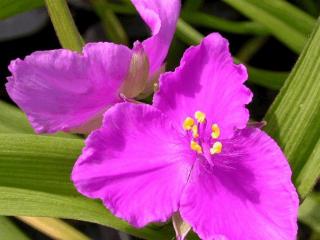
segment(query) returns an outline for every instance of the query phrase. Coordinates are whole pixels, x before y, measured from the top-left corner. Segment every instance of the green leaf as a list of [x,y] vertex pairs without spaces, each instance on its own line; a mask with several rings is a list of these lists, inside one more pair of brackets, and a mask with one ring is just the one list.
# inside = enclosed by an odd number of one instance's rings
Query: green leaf
[[177,26],[176,35],[179,39],[185,43],[190,45],[199,44],[203,38],[204,36],[190,25],[180,18],[177,23]]
[[306,41],[307,36],[310,32],[315,20],[311,17],[297,8],[284,1],[280,0],[263,0],[259,1],[253,0],[223,0],[227,3],[238,10],[245,15],[255,21],[263,25],[279,40],[288,46],[292,50],[297,53],[300,53]]
[[182,12],[182,18],[187,22],[194,25],[194,26],[210,28],[216,30],[240,34],[268,35],[269,34],[269,30],[265,28],[262,24],[256,22],[248,21],[232,21],[228,20],[212,15],[200,12]]
[[25,223],[44,234],[52,238],[53,239],[62,239],[83,240],[90,240],[88,237],[78,230],[70,225],[59,219],[54,218],[40,217],[39,217],[18,216],[16,218]]
[[280,19],[284,22],[290,25],[290,27],[294,28],[307,36],[311,33],[316,22],[316,19],[311,16],[297,7],[293,5],[287,1],[279,0],[258,0],[260,1],[252,0],[245,0],[255,5],[269,13]]
[[0,215],[15,216],[15,215],[30,216],[41,216],[74,219],[98,223],[120,230],[144,239],[169,239],[175,235],[171,230],[166,227],[149,227],[142,229],[136,229],[112,215],[102,206],[101,202],[88,199],[77,193],[70,179],[71,169],[78,156],[80,155],[83,144],[82,140],[53,137],[17,134],[0,134],[0,140],[1,144],[0,153]]
[[12,221],[6,217],[0,216],[0,239],[7,240],[29,240],[31,239],[27,237]]
[[261,69],[250,66],[247,65],[248,72],[249,76],[249,81],[247,82],[256,84],[273,90],[279,90],[282,86],[284,82],[288,75],[288,72],[273,71]]
[[320,237],[320,193],[316,192],[313,192],[306,198],[302,204],[299,209],[299,220],[303,223],[307,225],[314,231],[319,234]]
[[249,62],[256,53],[264,46],[268,39],[268,37],[262,36],[263,37],[259,36],[258,37],[254,37],[246,41],[242,46],[238,52],[237,51],[236,58],[241,62],[245,62],[245,63]]
[[42,0],[1,0],[0,3],[0,20],[13,16],[20,13],[44,6],[44,1]]
[[66,0],[45,0],[46,5],[53,25],[61,45],[64,48],[76,51],[81,52],[84,43],[80,34],[74,22],[67,4]]
[[204,2],[204,0],[186,0],[183,5],[183,7],[182,11],[193,11],[198,10],[201,6],[202,8],[202,6]]
[[32,134],[34,132],[27,119],[25,115],[20,111],[16,108],[9,104],[5,102],[0,100],[0,133],[10,133],[15,132],[28,133]]
[[[33,130],[24,113],[17,108],[5,102],[0,100],[0,133],[23,133],[34,134],[34,130]],[[49,136],[55,136],[69,138],[75,138],[79,139],[79,137],[75,135],[60,132],[60,133],[55,134]]]
[[294,68],[274,102],[268,111],[265,118],[267,122],[266,131],[277,140],[284,151],[291,165],[294,174],[293,176],[294,182],[302,199],[309,193],[319,177],[320,169],[320,162],[319,160],[320,152],[320,76],[319,72],[320,66],[320,19],[309,40],[297,62]]

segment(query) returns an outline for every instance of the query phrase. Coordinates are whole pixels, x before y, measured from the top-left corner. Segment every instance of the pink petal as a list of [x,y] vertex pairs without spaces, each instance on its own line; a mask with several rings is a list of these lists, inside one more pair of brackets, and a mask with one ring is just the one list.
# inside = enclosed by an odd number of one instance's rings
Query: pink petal
[[154,96],[154,106],[169,116],[175,122],[180,129],[184,119],[189,116],[192,117],[196,111],[201,111],[205,113],[210,124],[217,123],[221,130],[221,138],[228,138],[232,136],[235,129],[245,127],[249,117],[249,113],[245,106],[251,101],[252,93],[243,84],[247,77],[247,73],[246,68],[242,65],[235,65],[228,49],[228,43],[226,39],[222,38],[218,33],[211,34],[204,38],[200,45],[188,49],[185,53],[178,68],[173,72],[164,73],[160,79],[160,91]]
[[131,0],[143,19],[149,27],[153,35],[142,43],[147,54],[149,58],[150,66],[150,73],[152,74],[156,72],[161,67],[166,56],[172,39],[175,31],[177,21],[179,16],[180,10],[180,0]]
[[184,186],[190,173],[194,155],[190,152],[187,140],[178,134],[164,115],[158,110],[149,105],[141,104],[121,103],[109,109],[105,115],[103,127],[91,134],[86,141],[86,146],[76,164],[73,170],[72,179],[79,192],[88,197],[101,199],[109,210],[115,215],[127,221],[137,227],[141,227],[151,222],[160,221],[166,221],[178,208],[178,203]]
[[181,199],[180,213],[185,221],[189,223],[202,239],[214,239],[218,236],[234,240],[248,239],[253,240],[292,240],[296,238],[297,228],[298,197],[291,180],[291,171],[287,161],[281,150],[270,137],[259,129],[249,128],[239,131],[230,142],[224,141],[224,152],[216,156],[215,166],[210,169],[201,161],[197,161],[193,169],[190,179]]
[[10,96],[27,115],[32,125],[36,132],[40,133],[44,132],[51,133],[61,130],[68,131],[78,127],[84,128],[85,123],[92,121],[105,111],[108,106],[118,101],[118,90],[127,73],[131,57],[131,50],[124,46],[107,43],[92,43],[85,46],[82,55],[72,51],[60,49],[61,50],[42,51],[36,52],[28,56],[23,60],[18,59],[11,62],[9,68],[12,74],[8,79],[7,90]]

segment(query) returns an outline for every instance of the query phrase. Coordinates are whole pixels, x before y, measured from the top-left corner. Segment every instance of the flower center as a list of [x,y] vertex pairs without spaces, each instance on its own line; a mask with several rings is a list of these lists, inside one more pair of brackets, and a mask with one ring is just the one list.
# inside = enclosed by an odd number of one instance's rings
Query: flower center
[[[202,145],[205,140],[204,136],[205,134],[206,124],[207,126],[206,114],[200,111],[196,111],[194,115],[194,119],[193,117],[186,117],[183,123],[183,129],[188,132],[191,136],[190,148],[199,154],[203,154],[203,149]],[[213,123],[211,126],[211,134],[209,142],[210,146],[211,146],[209,151],[211,155],[221,153],[222,149],[222,144],[221,142],[217,140],[220,136],[220,129],[218,125],[219,124]],[[202,135],[201,137],[201,133],[203,133]]]

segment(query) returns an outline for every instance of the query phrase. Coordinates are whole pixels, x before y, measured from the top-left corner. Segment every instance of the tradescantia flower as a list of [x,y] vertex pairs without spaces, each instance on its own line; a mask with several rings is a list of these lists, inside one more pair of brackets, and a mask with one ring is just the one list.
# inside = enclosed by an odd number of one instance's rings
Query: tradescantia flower
[[103,126],[89,136],[82,154],[77,161],[72,172],[72,179],[78,191],[89,198],[99,198],[112,213],[137,227],[141,227],[151,222],[163,222],[178,214],[203,239],[257,240],[270,239],[276,240],[295,239],[297,228],[297,219],[298,199],[296,191],[291,181],[291,171],[285,156],[274,140],[260,129],[247,126],[249,114],[245,106],[251,101],[252,93],[243,84],[248,77],[244,65],[235,65],[228,49],[228,42],[218,34],[211,34],[204,39],[200,45],[190,48],[185,52],[180,65],[175,71],[163,74],[160,78],[160,90],[155,94],[153,106],[143,104],[121,103],[111,108],[104,116]]
[[11,62],[9,69],[12,74],[6,86],[8,94],[27,115],[30,122],[37,133],[53,133],[60,130],[78,132],[87,132],[101,125],[102,115],[111,105],[122,100],[119,95],[122,94],[129,98],[135,97],[151,86],[153,81],[159,76],[165,58],[174,32],[180,9],[180,0],[132,0],[132,2],[152,32],[152,36],[142,42],[136,41],[132,50],[124,46],[111,43],[90,43],[85,45],[81,54],[63,49],[47,51],[39,51],[27,56],[24,60],[18,59]]

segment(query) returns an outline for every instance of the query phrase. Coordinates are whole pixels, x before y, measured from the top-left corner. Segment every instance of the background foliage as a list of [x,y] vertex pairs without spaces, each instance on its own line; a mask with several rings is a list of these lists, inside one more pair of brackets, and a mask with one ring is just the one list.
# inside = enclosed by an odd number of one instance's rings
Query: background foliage
[[[0,125],[0,215],[7,216],[19,216],[50,217],[79,220],[96,223],[116,229],[144,239],[171,239],[174,235],[170,225],[152,226],[138,230],[111,215],[99,202],[84,198],[76,192],[69,178],[71,169],[83,146],[83,137],[59,133],[54,136],[35,136],[23,113],[14,106],[4,91],[5,78],[8,74],[6,67],[11,59],[23,56],[37,50],[52,49],[62,47],[80,51],[84,43],[90,41],[111,41],[131,46],[133,38],[144,39],[148,34],[148,30],[142,27],[142,22],[129,0],[77,0],[69,1],[71,13],[65,0],[0,0],[0,76],[1,80]],[[299,239],[320,239],[320,194],[317,185],[320,169],[320,20],[316,20],[320,13],[320,1],[316,0],[286,1],[282,0],[226,0],[220,1],[184,0],[181,15],[167,61],[167,69],[172,69],[177,66],[182,53],[189,45],[198,43],[204,35],[214,31],[219,31],[230,40],[231,50],[235,57],[235,61],[245,63],[250,71],[249,87],[255,92],[255,98],[250,108],[254,120],[267,120],[265,130],[276,139],[286,154],[293,171],[293,180],[298,190],[302,202],[299,214],[300,226]],[[59,220],[50,218],[0,217],[0,239],[28,239],[34,233],[20,222],[24,222],[52,238],[57,238],[62,232],[65,239],[90,239],[100,235],[86,230],[74,221],[69,225]],[[18,29],[26,17],[35,21],[29,22],[24,29]],[[45,6],[49,12],[53,25],[48,21]],[[74,226],[85,232],[87,236],[77,230]],[[40,23],[39,10],[43,16]],[[189,238],[197,238],[193,234]]]

